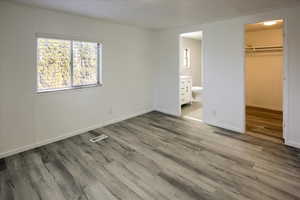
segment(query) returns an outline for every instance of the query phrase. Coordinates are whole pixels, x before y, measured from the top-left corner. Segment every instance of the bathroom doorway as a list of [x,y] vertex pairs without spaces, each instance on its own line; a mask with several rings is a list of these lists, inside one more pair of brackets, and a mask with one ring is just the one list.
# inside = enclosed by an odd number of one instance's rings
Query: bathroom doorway
[[179,84],[180,88],[179,93],[181,109],[181,115],[182,117],[197,121],[202,121],[203,109],[202,99],[203,85],[203,75],[202,42],[203,34],[201,30],[196,32],[184,33],[180,35],[180,54],[179,58],[180,62]]
[[284,73],[285,64],[284,66],[284,20],[273,20],[251,24],[247,24],[245,28],[245,70],[246,112],[246,133],[256,137],[267,139],[275,142],[282,143],[284,142],[283,136],[284,128]]

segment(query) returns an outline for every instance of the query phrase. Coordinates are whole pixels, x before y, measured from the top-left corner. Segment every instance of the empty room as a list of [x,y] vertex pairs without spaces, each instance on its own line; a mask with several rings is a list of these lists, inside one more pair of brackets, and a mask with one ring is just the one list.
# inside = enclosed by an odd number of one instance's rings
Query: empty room
[[0,200],[201,200],[300,200],[300,124],[300,0],[257,0],[253,1],[239,0],[108,0],[1,0],[0,8]]

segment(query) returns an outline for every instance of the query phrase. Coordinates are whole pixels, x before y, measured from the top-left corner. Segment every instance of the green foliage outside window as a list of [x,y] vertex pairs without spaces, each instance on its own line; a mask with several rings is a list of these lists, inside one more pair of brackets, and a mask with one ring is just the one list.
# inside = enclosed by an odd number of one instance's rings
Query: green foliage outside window
[[74,85],[86,85],[93,84],[97,82],[97,43],[91,43],[74,41],[73,44],[73,77]]
[[71,83],[70,65],[71,57],[71,42],[66,40],[44,39],[38,39],[38,65],[37,69],[38,75],[38,88],[43,90],[44,89],[53,89],[70,87]]
[[76,41],[55,39],[38,38],[38,43],[37,78],[38,83],[37,84],[39,91],[69,88],[89,85],[93,85],[98,83],[98,54],[99,49],[97,43]]

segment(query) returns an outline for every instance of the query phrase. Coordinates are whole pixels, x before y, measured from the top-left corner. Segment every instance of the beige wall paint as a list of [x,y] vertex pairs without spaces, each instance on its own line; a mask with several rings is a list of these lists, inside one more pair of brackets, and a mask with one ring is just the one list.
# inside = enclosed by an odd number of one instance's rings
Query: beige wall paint
[[[193,86],[202,86],[201,61],[202,63],[201,54],[201,40],[192,39],[188,38],[181,38],[181,48],[180,53],[181,57],[180,66],[181,75],[187,75],[192,76]],[[183,66],[183,61],[184,49],[186,49],[186,48],[190,49],[191,68],[188,69]]]
[[[246,62],[246,101],[247,105],[254,106],[276,110],[282,110],[283,88],[283,56],[282,52],[273,52],[271,53],[261,53],[247,54],[245,62]],[[273,30],[266,30],[251,32],[246,32],[246,44],[249,45],[249,44],[257,47],[264,46],[280,46],[283,44],[282,29],[275,29]]]
[[269,29],[271,30],[252,31],[246,32],[246,45],[249,44],[251,44],[255,46],[279,46],[283,45],[282,29]]

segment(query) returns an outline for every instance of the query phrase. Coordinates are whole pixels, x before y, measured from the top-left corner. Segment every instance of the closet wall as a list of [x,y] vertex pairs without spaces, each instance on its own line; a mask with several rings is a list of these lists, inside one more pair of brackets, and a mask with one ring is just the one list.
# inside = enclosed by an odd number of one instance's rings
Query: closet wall
[[[246,104],[249,106],[253,106],[275,110],[279,110],[282,111],[283,87],[283,51],[277,51],[275,52],[264,52],[246,53],[246,60],[245,58],[246,66]],[[259,30],[246,32],[246,46],[260,47],[281,46],[283,45],[283,34],[282,29],[271,29],[269,30]]]

